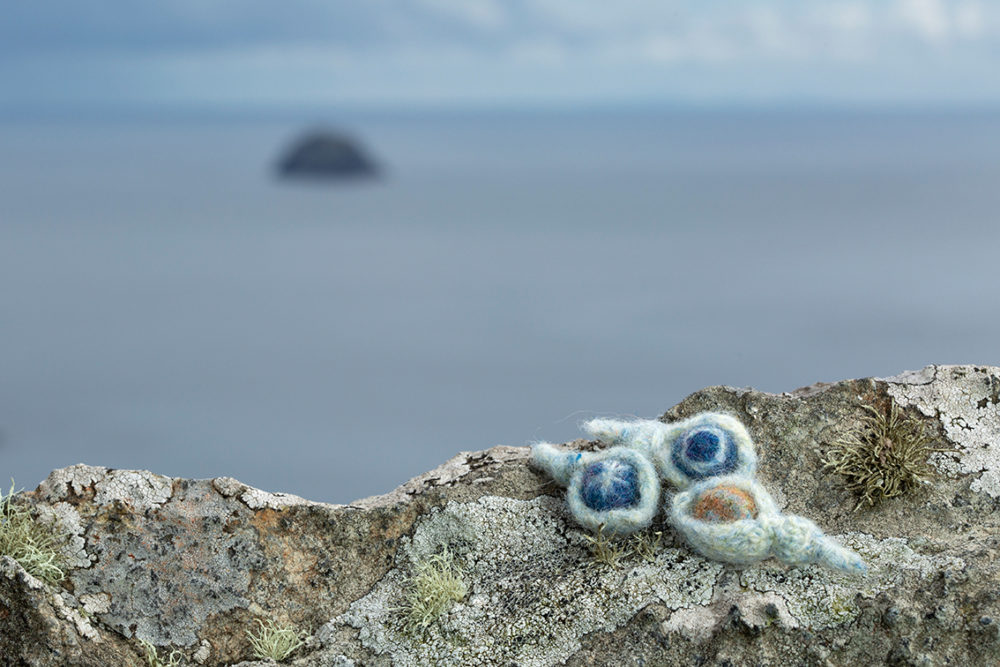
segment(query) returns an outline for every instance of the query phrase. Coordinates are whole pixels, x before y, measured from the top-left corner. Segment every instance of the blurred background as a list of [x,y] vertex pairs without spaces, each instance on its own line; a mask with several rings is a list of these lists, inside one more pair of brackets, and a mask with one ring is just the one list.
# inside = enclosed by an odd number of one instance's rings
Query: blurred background
[[[338,503],[385,491],[465,450],[576,438],[580,420],[600,415],[655,417],[699,387],[726,384],[779,392],[815,382],[895,373],[933,363],[996,363],[1000,325],[996,272],[1000,225],[1000,7],[981,0],[790,1],[550,0],[270,1],[74,2],[10,3],[0,19],[0,475],[32,488],[54,468],[79,462],[187,477],[233,476],[255,486]],[[371,161],[375,175],[282,177],[277,168],[304,132],[328,131]]]

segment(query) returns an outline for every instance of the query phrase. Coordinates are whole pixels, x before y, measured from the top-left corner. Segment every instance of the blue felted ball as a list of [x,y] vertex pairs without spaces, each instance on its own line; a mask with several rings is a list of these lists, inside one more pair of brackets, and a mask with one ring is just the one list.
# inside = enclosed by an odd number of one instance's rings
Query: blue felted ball
[[604,511],[635,506],[639,502],[640,488],[638,471],[631,462],[620,459],[608,459],[592,463],[584,468],[580,491],[584,504],[595,511]]
[[701,424],[687,431],[672,443],[670,457],[673,464],[683,475],[692,480],[699,480],[709,477],[729,474],[737,470],[740,464],[740,452],[728,431],[714,424]]
[[571,513],[579,524],[595,532],[603,530],[606,535],[626,535],[649,526],[656,512],[660,497],[660,485],[654,464],[639,452],[623,447],[615,447],[597,452],[575,452],[563,450],[548,443],[537,443],[532,448],[532,460],[535,465],[547,471],[554,479],[567,486],[567,499]]

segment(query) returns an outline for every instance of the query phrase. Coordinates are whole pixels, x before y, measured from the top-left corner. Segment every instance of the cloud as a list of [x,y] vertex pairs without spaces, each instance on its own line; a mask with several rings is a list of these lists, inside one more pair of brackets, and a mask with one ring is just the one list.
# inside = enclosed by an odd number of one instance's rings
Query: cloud
[[931,43],[939,44],[944,42],[948,39],[950,31],[950,18],[942,0],[898,0],[896,10],[903,24],[909,26],[919,35]]
[[954,26],[957,33],[962,37],[968,39],[977,39],[984,36],[989,28],[987,15],[982,4],[978,2],[966,2],[956,5],[954,15]]
[[992,7],[989,11],[981,2],[973,1],[946,3],[942,0],[897,0],[894,12],[904,29],[908,28],[912,34],[937,47],[948,45],[957,46],[964,42],[975,41],[987,37],[998,40],[998,21],[1000,21],[1000,11]]
[[507,22],[507,15],[502,5],[494,0],[420,0],[420,4],[431,12],[441,14],[478,29],[496,30],[505,26]]
[[906,99],[915,95],[1000,99],[1000,20],[1000,7],[977,0],[885,0],[879,4],[857,0],[762,0],[752,3],[736,0],[442,0],[341,2],[336,0],[244,0],[239,10],[202,0],[176,0],[166,4],[106,0],[96,9],[56,0],[45,3],[14,3],[0,25],[0,103],[89,99],[287,103],[387,102],[514,99],[758,99],[762,94],[784,99],[822,95],[842,99]]
[[832,3],[818,4],[814,6],[812,14],[813,18],[833,32],[838,33],[856,34],[864,33],[871,29],[874,21],[872,10],[865,4],[857,2],[840,2]]

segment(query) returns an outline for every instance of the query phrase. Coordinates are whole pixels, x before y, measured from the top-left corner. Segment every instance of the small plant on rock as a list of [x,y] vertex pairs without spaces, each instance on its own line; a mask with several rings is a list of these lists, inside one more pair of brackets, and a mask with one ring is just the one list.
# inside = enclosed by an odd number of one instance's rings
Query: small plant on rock
[[406,603],[403,609],[406,615],[406,627],[409,632],[423,633],[453,604],[464,599],[468,590],[462,578],[463,571],[456,563],[453,555],[445,547],[441,553],[433,555],[417,564],[406,598]]
[[870,414],[864,417],[860,426],[850,431],[837,441],[824,460],[824,469],[831,469],[845,478],[845,486],[859,496],[855,511],[865,504],[872,507],[886,499],[909,493],[928,481],[935,471],[927,461],[931,453],[949,450],[930,447],[931,439],[925,432],[925,425],[921,420],[902,416],[898,405],[893,401],[886,413],[868,405],[864,406]]
[[34,576],[50,583],[61,581],[65,576],[64,565],[60,550],[66,538],[60,533],[55,522],[45,523],[38,520],[33,516],[29,507],[14,503],[14,488],[13,480],[10,490],[5,496],[0,489],[0,554],[12,557],[28,572]]
[[621,561],[627,554],[627,549],[618,541],[610,539],[603,534],[604,524],[601,524],[596,535],[584,535],[589,544],[592,559],[597,564],[613,568],[619,567]]
[[178,667],[181,663],[183,656],[180,651],[175,650],[170,653],[168,657],[162,658],[159,656],[157,648],[151,642],[144,640],[139,640],[139,642],[145,652],[147,663],[149,667]]
[[656,558],[656,554],[662,542],[663,532],[649,529],[637,533],[632,536],[632,550],[634,554],[648,562],[655,562]]
[[257,658],[274,660],[279,663],[305,644],[308,633],[300,631],[289,625],[280,625],[273,620],[263,621],[255,619],[259,627],[258,631],[247,630],[246,634],[254,650],[254,654]]

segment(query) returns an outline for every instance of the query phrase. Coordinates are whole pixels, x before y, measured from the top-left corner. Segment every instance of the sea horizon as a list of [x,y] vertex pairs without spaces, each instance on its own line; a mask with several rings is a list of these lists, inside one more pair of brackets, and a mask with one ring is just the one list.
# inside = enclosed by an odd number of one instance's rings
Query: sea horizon
[[[324,122],[318,110],[261,117],[0,118],[0,323],[0,470],[31,488],[52,469],[80,462],[197,478],[226,475],[265,489],[340,503],[384,492],[466,450],[577,438],[579,421],[596,416],[656,417],[692,392],[717,383],[780,392],[822,381],[889,375],[935,363],[995,363],[1000,313],[989,290],[1000,233],[1000,111],[648,110],[617,111],[453,112],[348,112]],[[343,131],[363,145],[384,169],[381,179],[351,184],[297,184],[276,179],[273,167],[293,139],[314,126]]]

